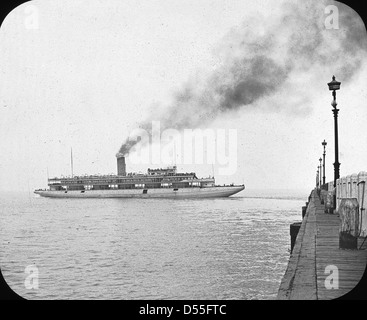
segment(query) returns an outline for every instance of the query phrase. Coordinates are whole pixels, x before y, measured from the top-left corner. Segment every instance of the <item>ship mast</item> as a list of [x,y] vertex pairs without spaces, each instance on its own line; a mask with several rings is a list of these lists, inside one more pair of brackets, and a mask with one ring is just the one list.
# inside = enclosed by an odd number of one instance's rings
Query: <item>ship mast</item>
[[72,147],[71,149],[71,175],[73,179],[73,160]]
[[176,142],[174,139],[174,159],[173,157],[174,163],[174,167],[176,167],[177,166],[176,161]]

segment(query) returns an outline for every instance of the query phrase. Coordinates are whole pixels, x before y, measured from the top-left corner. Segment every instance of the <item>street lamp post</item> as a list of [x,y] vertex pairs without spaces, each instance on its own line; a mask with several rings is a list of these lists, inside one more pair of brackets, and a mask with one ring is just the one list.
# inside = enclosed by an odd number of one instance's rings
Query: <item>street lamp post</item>
[[338,123],[337,121],[339,109],[336,108],[337,105],[336,100],[336,90],[339,90],[341,82],[339,82],[335,80],[335,76],[333,74],[332,80],[328,85],[330,91],[332,91],[333,100],[331,104],[333,107],[332,111],[334,115],[334,124],[335,146],[335,152],[334,173],[334,189],[335,189],[333,197],[333,206],[335,210],[336,208],[336,180],[339,179],[340,175],[340,165],[338,155]]
[[318,165],[318,169],[316,173],[316,187],[318,190],[319,184],[319,167]]
[[322,182],[322,177],[321,173],[322,165],[322,159],[321,156],[319,160],[320,164],[320,178],[319,176],[320,180],[320,188],[321,190]]
[[324,142],[323,140],[322,144],[324,148],[323,155],[323,184],[324,186],[326,182],[325,171],[325,164],[326,148],[325,150],[327,143],[324,138]]
[[334,189],[336,186],[336,180],[339,179],[340,175],[340,165],[338,155],[338,123],[337,121],[339,109],[336,108],[337,105],[336,100],[336,90],[339,90],[341,82],[339,82],[335,80],[335,75],[334,77],[333,75],[332,80],[329,84],[328,82],[329,90],[332,91],[333,100],[331,104],[333,107],[332,111],[334,115],[334,124],[335,146],[335,152],[334,173]]
[[318,166],[316,178],[316,186],[317,194],[320,198],[320,184],[319,186],[320,180],[319,176],[320,172],[320,166]]

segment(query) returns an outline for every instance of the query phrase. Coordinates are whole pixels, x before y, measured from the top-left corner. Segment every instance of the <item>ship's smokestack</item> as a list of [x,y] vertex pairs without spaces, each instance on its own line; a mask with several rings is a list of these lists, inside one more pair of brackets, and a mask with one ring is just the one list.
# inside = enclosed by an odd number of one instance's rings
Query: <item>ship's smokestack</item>
[[116,154],[117,160],[117,174],[122,176],[126,176],[126,167],[125,158],[123,154],[119,153]]

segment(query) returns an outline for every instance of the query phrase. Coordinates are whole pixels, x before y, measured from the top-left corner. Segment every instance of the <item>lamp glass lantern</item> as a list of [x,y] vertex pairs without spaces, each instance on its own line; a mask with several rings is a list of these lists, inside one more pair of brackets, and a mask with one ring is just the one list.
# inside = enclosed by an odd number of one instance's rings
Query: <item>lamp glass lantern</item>
[[339,90],[340,88],[341,82],[339,82],[335,80],[335,75],[334,77],[333,75],[332,80],[329,84],[328,82],[329,89],[330,91]]

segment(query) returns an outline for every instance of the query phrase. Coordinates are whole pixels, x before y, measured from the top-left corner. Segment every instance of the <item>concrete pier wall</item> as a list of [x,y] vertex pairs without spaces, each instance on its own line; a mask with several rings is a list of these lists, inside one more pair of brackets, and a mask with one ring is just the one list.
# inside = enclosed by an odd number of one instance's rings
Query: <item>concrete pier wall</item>
[[336,208],[337,212],[338,212],[342,199],[350,199],[354,198],[357,199],[360,209],[360,220],[361,232],[360,236],[367,237],[367,214],[366,210],[367,202],[367,171],[362,171],[357,174],[356,173],[342,177],[336,181],[336,190],[333,186],[333,182],[327,183],[324,189],[329,191],[322,193],[323,201],[327,202],[327,197],[329,192],[329,198],[335,191],[336,195]]
[[341,178],[337,180],[336,185],[336,208],[338,211],[342,199],[356,198],[358,202],[360,210],[360,220],[361,232],[360,236],[367,236],[367,214],[366,210],[367,200],[367,188],[366,184],[367,178],[367,171],[362,171],[357,174],[355,173]]

